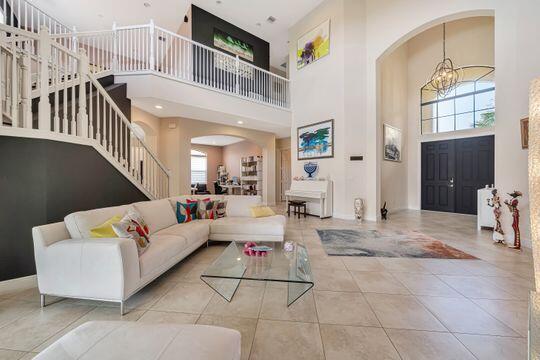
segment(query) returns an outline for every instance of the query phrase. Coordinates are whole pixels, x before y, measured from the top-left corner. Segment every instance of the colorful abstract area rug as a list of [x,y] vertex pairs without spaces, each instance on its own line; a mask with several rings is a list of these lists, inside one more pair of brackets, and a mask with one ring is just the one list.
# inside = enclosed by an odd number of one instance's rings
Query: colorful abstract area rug
[[474,256],[447,245],[440,241],[419,232],[412,231],[372,230],[345,230],[330,229],[317,231],[327,255],[345,256],[386,257],[419,258],[458,259],[477,259]]

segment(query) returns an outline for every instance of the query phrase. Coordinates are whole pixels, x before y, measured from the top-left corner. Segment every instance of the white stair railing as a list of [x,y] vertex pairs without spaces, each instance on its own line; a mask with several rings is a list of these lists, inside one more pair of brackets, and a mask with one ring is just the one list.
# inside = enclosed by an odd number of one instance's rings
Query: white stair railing
[[[2,117],[0,127],[35,129],[43,132],[66,135],[81,138],[90,142],[105,154],[109,160],[118,165],[131,180],[152,198],[163,198],[169,195],[169,172],[134,130],[130,122],[92,73],[85,47],[79,48],[79,53],[75,53],[52,39],[46,28],[41,29],[39,34],[6,26],[0,24],[0,113]],[[31,106],[32,92],[37,93],[38,103],[37,117],[33,116]]]
[[83,32],[71,34],[62,34],[52,35],[55,40],[72,50],[76,51],[82,47],[88,51],[91,70],[94,74],[103,73],[125,74],[152,73],[171,79],[196,85],[264,104],[286,109],[290,108],[289,95],[289,80],[253,65],[236,57],[227,54],[156,26],[151,21],[150,24],[121,27],[113,26],[113,31]]
[[55,34],[70,33],[74,31],[55,18],[46,13],[28,1],[24,0],[0,0],[0,5],[2,8],[2,15],[3,21],[2,23],[16,28],[38,33],[44,25],[50,33]]

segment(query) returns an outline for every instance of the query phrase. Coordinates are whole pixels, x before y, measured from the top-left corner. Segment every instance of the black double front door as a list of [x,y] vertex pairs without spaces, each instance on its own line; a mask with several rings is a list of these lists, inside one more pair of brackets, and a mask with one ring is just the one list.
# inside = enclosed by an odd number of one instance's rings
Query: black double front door
[[473,214],[477,214],[477,190],[488,184],[494,184],[494,136],[487,136],[428,142],[422,143],[421,152],[421,205],[423,210],[429,210]]

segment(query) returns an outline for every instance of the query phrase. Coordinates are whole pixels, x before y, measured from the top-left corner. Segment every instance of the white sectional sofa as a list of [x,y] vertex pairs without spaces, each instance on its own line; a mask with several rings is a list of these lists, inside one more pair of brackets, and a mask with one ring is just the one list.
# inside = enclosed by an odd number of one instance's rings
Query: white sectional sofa
[[[251,218],[251,207],[261,205],[260,196],[187,195],[160,200],[139,202],[134,204],[77,212],[66,216],[63,222],[33,227],[34,248],[39,289],[43,307],[46,295],[117,302],[121,305],[121,312],[124,313],[124,303],[127,299],[160,275],[190,254],[209,240],[224,241],[283,241],[286,219],[281,215],[259,218]],[[138,255],[137,246],[133,240],[124,238],[90,238],[90,230],[116,215],[123,215],[131,206],[142,215],[149,228],[150,238],[150,246],[142,255]],[[175,212],[177,200],[208,198],[227,200],[227,216],[216,220],[196,220],[178,225]]]

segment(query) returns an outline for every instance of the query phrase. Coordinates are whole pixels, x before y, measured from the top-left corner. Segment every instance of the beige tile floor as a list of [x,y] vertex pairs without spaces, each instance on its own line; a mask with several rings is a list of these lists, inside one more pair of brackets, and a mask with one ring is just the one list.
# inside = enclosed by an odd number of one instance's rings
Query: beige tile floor
[[[109,319],[130,321],[210,324],[238,329],[242,335],[242,359],[325,359],[329,360],[364,359],[526,359],[527,311],[527,294],[533,287],[533,271],[530,251],[517,252],[491,243],[489,231],[476,232],[475,217],[461,215],[412,211],[405,211],[390,215],[390,220],[383,223],[349,221],[334,219],[289,219],[286,238],[307,244],[310,255],[316,286],[290,307],[286,307],[286,288],[281,284],[247,281],[242,283],[231,304],[225,301],[199,279],[199,274],[224,250],[224,244],[216,244],[201,249],[183,261],[128,301],[129,312],[121,318],[117,304],[77,300],[59,300],[40,310],[37,288],[0,294],[0,359],[28,359],[73,328],[89,320]],[[479,258],[472,260],[409,259],[345,257],[327,257],[316,233],[317,228],[410,229],[420,231]]]

